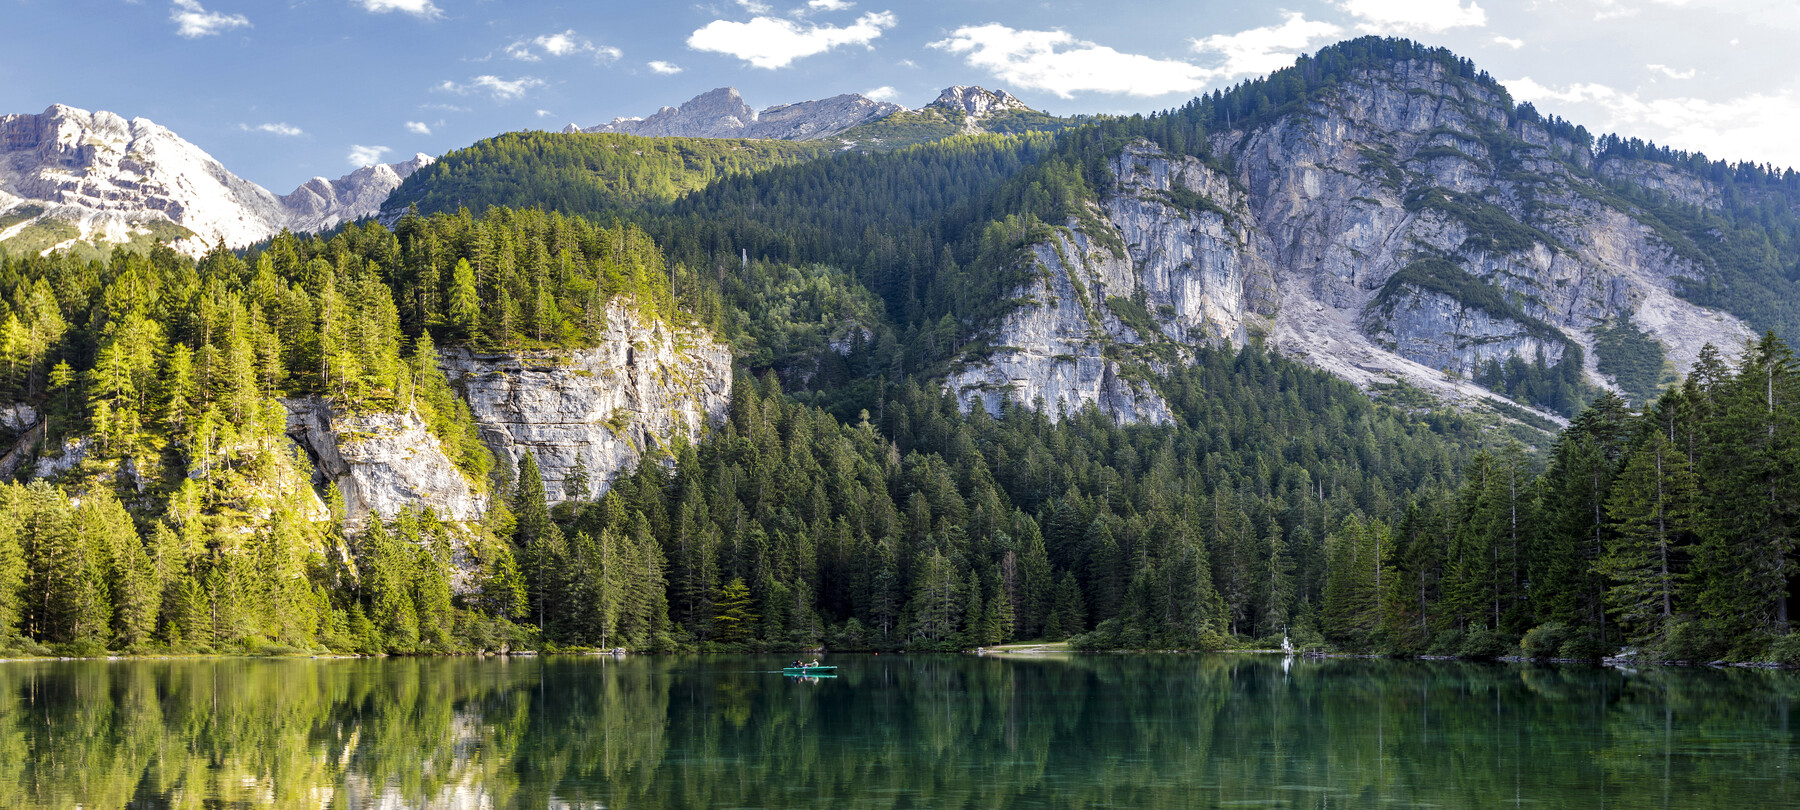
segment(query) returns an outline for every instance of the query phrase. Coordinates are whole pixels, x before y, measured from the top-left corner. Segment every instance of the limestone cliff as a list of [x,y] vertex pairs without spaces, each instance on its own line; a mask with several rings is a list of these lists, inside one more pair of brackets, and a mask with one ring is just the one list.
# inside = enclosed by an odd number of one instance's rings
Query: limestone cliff
[[315,396],[283,401],[288,410],[288,433],[313,462],[315,488],[334,483],[342,496],[348,521],[358,525],[373,513],[389,519],[408,506],[417,505],[432,509],[445,519],[464,522],[479,519],[487,503],[445,453],[441,444],[416,413],[355,413]]
[[604,492],[619,474],[669,448],[677,437],[694,441],[706,426],[725,417],[731,391],[732,363],[731,351],[703,332],[673,328],[616,299],[606,307],[607,326],[603,340],[594,348],[555,352],[480,353],[462,350],[444,353],[441,364],[452,385],[464,394],[480,427],[482,437],[505,468],[514,468],[528,451],[537,459],[551,501],[565,500],[565,482],[578,464],[587,468],[594,496]]
[[1626,315],[1663,345],[1673,372],[1684,372],[1705,342],[1732,348],[1751,333],[1736,317],[1694,305],[1676,295],[1682,281],[1707,274],[1636,218],[1600,180],[1629,181],[1698,205],[1717,205],[1718,191],[1701,179],[1650,163],[1597,163],[1584,149],[1553,137],[1539,121],[1509,117],[1504,97],[1433,62],[1417,61],[1365,73],[1262,127],[1212,135],[1209,161],[1168,154],[1146,141],[1127,146],[1112,160],[1112,183],[1023,260],[1040,268],[1039,280],[1013,293],[1023,303],[985,338],[993,353],[968,363],[949,380],[952,389],[992,404],[1002,390],[1027,403],[1041,396],[1047,404],[1093,402],[1123,421],[1165,419],[1154,403],[1155,360],[1198,341],[1263,337],[1280,350],[1365,386],[1400,380],[1461,402],[1499,396],[1467,382],[1487,361],[1518,357],[1555,363],[1579,347],[1590,383],[1612,385],[1597,369],[1592,329]]

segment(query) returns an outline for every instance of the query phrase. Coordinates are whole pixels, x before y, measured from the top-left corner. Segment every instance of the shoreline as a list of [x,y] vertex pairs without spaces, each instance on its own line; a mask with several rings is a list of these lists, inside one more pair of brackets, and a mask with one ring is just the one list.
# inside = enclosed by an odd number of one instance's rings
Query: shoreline
[[1392,656],[1373,653],[1327,652],[1288,652],[1278,649],[1194,650],[1153,649],[1076,650],[1057,643],[975,647],[958,651],[785,650],[750,652],[690,651],[662,652],[641,652],[617,650],[470,652],[438,653],[299,653],[283,654],[219,653],[77,656],[44,656],[0,657],[0,664],[42,662],[126,662],[222,660],[235,659],[272,660],[353,660],[376,659],[479,658],[607,657],[689,655],[784,655],[795,651],[843,655],[882,655],[933,654],[989,657],[1044,658],[1078,655],[1201,655],[1210,654],[1272,656],[1313,660],[1348,659],[1380,659],[1485,663],[1580,665],[1604,668],[1672,667],[1717,669],[1800,670],[1772,662],[1640,660],[1621,656],[1599,659],[1543,658],[1504,656],[1489,658],[1438,655]]

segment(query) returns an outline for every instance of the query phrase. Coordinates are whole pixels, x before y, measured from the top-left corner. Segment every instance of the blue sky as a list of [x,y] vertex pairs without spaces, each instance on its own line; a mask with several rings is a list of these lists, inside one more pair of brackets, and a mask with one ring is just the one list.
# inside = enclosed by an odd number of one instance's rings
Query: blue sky
[[1599,132],[1618,131],[1722,157],[1800,166],[1800,77],[1791,55],[1800,27],[1800,4],[1790,0],[1542,0],[1506,3],[1469,0],[1297,0],[1293,2],[909,2],[877,0],[716,0],[710,3],[514,2],[478,0],[0,0],[0,113],[38,112],[54,102],[152,119],[201,146],[239,175],[283,194],[314,175],[341,176],[362,162],[440,154],[502,131],[596,124],[621,115],[645,115],[717,86],[736,86],[754,107],[860,91],[917,108],[952,83],[1000,87],[1052,113],[1145,112],[1178,105],[1193,95],[1289,64],[1294,55],[1364,33],[1406,36],[1469,56],[1523,98]]

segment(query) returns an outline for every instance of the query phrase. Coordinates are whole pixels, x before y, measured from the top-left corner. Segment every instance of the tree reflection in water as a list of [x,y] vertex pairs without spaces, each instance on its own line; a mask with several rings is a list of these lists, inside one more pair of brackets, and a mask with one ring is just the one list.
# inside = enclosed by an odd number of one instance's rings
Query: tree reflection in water
[[948,656],[835,656],[837,679],[784,678],[761,659],[720,657],[38,662],[0,663],[0,806],[25,808],[330,807],[808,807],[1094,807],[1183,808],[1252,803],[1298,807],[1365,806],[1387,801],[1463,808],[1514,804],[1715,807],[1773,806],[1794,800],[1792,702],[1800,680],[1790,673],[1677,669],[1619,670],[1383,660],[1294,661],[1287,669],[1274,657],[1116,655],[1025,660]]

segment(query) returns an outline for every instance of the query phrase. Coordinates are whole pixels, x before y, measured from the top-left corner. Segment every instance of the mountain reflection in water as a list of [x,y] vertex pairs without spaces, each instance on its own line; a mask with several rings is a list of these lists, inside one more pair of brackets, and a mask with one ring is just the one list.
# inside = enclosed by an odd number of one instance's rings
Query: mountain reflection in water
[[1800,678],[1790,673],[1655,668],[1629,673],[1594,668],[1379,660],[1283,661],[1278,657],[1131,655],[1031,658],[837,655],[837,679],[784,679],[778,657],[702,657],[14,662],[0,664],[0,806],[23,808],[321,807],[496,808],[998,808],[1432,805],[1445,808],[1514,805],[1721,808],[1800,806],[1791,720]]

